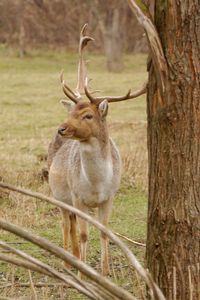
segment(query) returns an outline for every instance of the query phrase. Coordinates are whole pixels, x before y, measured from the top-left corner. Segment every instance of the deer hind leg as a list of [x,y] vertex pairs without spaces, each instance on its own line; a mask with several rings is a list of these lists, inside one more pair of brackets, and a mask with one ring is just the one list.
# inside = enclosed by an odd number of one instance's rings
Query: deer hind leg
[[78,258],[80,258],[80,252],[78,239],[77,234],[77,224],[76,215],[74,214],[70,214],[70,232],[72,248],[73,255],[77,257]]
[[[101,251],[101,271],[103,276],[109,275],[110,274],[109,259],[108,245],[109,243],[108,237],[102,232],[100,233]],[[112,200],[110,200],[101,204],[101,205],[99,208],[98,215],[99,213],[99,221],[105,226],[109,225],[108,224],[110,214],[112,207]]]
[[[67,210],[61,209],[62,217],[62,221],[63,237],[63,246],[64,250],[68,251],[67,250],[69,245],[69,239],[70,227],[70,223],[69,212]],[[67,268],[70,268],[70,265],[66,262],[64,262],[64,266]]]

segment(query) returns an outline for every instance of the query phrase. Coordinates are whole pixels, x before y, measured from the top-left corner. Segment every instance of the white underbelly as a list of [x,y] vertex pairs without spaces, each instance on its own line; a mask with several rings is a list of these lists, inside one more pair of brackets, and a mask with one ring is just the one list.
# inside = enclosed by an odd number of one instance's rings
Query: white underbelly
[[85,182],[85,184],[80,186],[79,191],[79,195],[80,199],[85,205],[93,207],[97,207],[98,206],[109,199],[113,196],[112,190],[108,184],[106,183],[102,183],[92,187],[91,187],[90,183],[88,186]]

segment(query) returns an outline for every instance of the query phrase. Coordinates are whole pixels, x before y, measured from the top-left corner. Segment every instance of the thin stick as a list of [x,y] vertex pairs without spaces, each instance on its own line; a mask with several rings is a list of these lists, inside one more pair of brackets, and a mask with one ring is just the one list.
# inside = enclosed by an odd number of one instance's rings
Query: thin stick
[[192,283],[191,272],[191,268],[192,267],[188,266],[188,273],[189,287],[189,299],[192,300],[193,298],[193,288]]
[[28,271],[30,282],[31,291],[32,291],[33,300],[37,300],[38,299],[37,294],[33,281],[32,276],[30,270],[28,270]]
[[[48,276],[49,272],[51,275],[49,276],[53,277],[52,276],[63,281],[67,284],[68,284],[87,296],[92,299],[98,299],[92,295],[91,292],[87,290],[88,289],[83,286],[85,286],[84,282],[81,286],[81,284],[76,282],[73,278],[69,277],[67,277],[61,273],[57,271],[51,267],[42,262],[35,258],[27,254],[20,250],[15,249],[7,245],[4,242],[0,241],[0,245],[5,248],[7,248],[13,252],[14,253],[26,259],[37,267],[41,267],[39,268],[42,269],[43,273],[46,271]],[[25,264],[24,263],[23,267],[27,268]],[[78,281],[81,282],[81,280]]]
[[63,289],[64,285],[61,285],[59,289],[60,295],[60,299],[63,300],[64,300],[64,290]]
[[[12,248],[5,243],[1,241],[0,240],[0,245],[5,247],[9,247],[10,248],[10,252],[12,252],[32,261],[38,262],[39,266],[38,267],[35,263],[29,262],[13,257],[6,255],[0,254],[0,260],[5,261],[9,263],[17,265],[17,266],[26,268],[39,273],[44,274],[51,277],[56,278],[55,274],[46,270],[44,270],[48,268],[51,272],[51,268],[34,258],[19,250]],[[89,283],[85,283],[84,281],[80,279],[74,274],[73,275],[75,276],[71,277],[87,290],[91,291],[96,297],[95,299],[116,299],[113,296],[99,286],[96,288],[97,287],[91,284],[89,287]],[[35,284],[35,286],[46,287],[54,285],[60,285],[58,284],[46,284],[38,283],[40,284]],[[18,283],[14,285],[16,286],[30,286],[30,282],[29,284],[18,284]],[[13,285],[11,284],[7,284],[1,287],[0,288],[5,288]],[[62,273],[62,278],[57,278],[62,280],[64,275]],[[69,280],[69,276],[64,279]],[[72,285],[66,285],[65,283],[65,286],[69,287]],[[109,297],[107,298],[107,294],[109,294]],[[41,269],[40,265],[43,265]],[[71,286],[75,288],[77,287]]]
[[12,265],[11,280],[12,285],[11,288],[11,294],[13,297],[14,292],[14,288],[15,278],[15,267],[16,266]]
[[[44,270],[28,262],[25,262],[22,260],[2,254],[1,256],[0,254],[0,260],[16,265],[22,267],[26,268],[29,270],[35,271],[39,273],[47,275],[51,277],[56,277],[55,274],[50,273],[49,275],[45,270]],[[83,294],[85,295],[90,299],[97,300],[102,299],[104,298],[96,297],[95,297],[90,293],[86,290],[85,292],[84,289],[80,286],[78,286],[74,281],[74,285],[73,282],[70,278],[63,278],[65,277],[59,279],[63,280],[66,283],[73,287]],[[18,284],[14,285],[15,286],[30,286],[30,282],[28,285],[23,284],[21,285]],[[5,286],[6,288],[10,286],[12,287],[13,286],[12,284],[8,284]],[[42,285],[44,286],[48,287],[49,285]],[[39,286],[43,286],[41,285],[39,285]]]
[[[45,239],[35,235],[17,226],[0,219],[0,228],[6,230],[22,237],[28,240],[42,248],[52,253],[56,256],[67,262],[95,281],[101,286],[102,286],[120,299],[126,300],[136,300],[132,295],[121,288],[114,284],[106,278],[97,273],[96,271],[66,251],[50,242]],[[59,278],[65,282],[70,284],[77,289],[88,296],[93,299],[97,299],[91,296],[91,292],[87,291],[77,283],[73,280],[69,278],[66,282],[66,277],[59,273],[45,264],[19,250],[12,248],[4,243],[5,242],[0,241],[0,245],[6,248],[23,257],[38,265],[42,266],[44,269],[49,271]]]
[[[35,281],[34,286],[39,288],[44,287],[58,287],[62,286],[63,287],[68,287],[69,289],[69,286],[63,283],[48,283],[36,282]],[[26,282],[22,283],[15,283],[15,287],[30,287],[30,283],[29,282]],[[8,283],[4,285],[0,285],[0,289],[3,289],[7,287],[11,287],[11,283]],[[36,272],[40,273],[37,271],[36,271]]]
[[20,241],[18,242],[7,242],[7,244],[13,244],[14,246],[14,244],[18,245],[23,244],[27,244],[29,242],[24,241]]
[[173,300],[176,300],[177,291],[176,278],[176,267],[173,266],[173,292],[172,290],[173,296]]
[[[33,264],[29,262],[27,262],[23,260],[18,258],[12,257],[9,255],[4,254],[0,254],[0,260],[8,263],[13,264],[17,266],[32,270],[39,273],[53,277],[52,276],[52,274]],[[11,283],[9,284],[4,285],[6,286],[1,286],[0,288],[3,288],[12,287],[13,284]],[[16,283],[15,286],[19,284],[17,283]],[[30,287],[30,284],[29,285]]]
[[[162,292],[154,281],[150,279],[149,275],[136,258],[131,251],[113,232],[108,229],[103,225],[93,218],[87,214],[86,214],[72,206],[66,204],[51,197],[48,197],[40,193],[34,192],[20,188],[7,184],[0,182],[0,187],[15,191],[50,203],[59,207],[67,210],[73,213],[87,221],[92,224],[96,227],[106,235],[122,250],[129,262],[132,267],[136,269],[147,285],[149,289],[154,290],[154,292],[160,300],[166,300]],[[92,279],[97,282],[99,278],[99,274],[92,269],[88,270],[88,266],[85,264],[79,261],[73,256],[66,252],[62,249],[65,255],[62,259],[67,261],[71,260],[73,262],[73,266],[81,270],[80,271]],[[125,292],[126,296],[124,294],[125,291],[122,288],[120,294],[115,286],[114,292],[119,298],[122,294],[126,297],[130,297],[130,293]],[[110,286],[111,282],[107,279],[101,276],[101,284],[103,278],[104,284]],[[6,226],[5,221],[1,220],[1,226]],[[16,231],[12,225],[13,224],[9,224],[9,228]],[[85,266],[87,267],[87,272],[84,267]]]
[[141,285],[138,275],[138,273],[134,270],[136,277],[137,283],[139,290],[140,296],[142,300],[145,300],[145,297],[142,286]]
[[198,262],[196,268],[197,266],[197,288],[198,300],[200,300],[200,265]]
[[[6,282],[10,281],[9,280],[10,272],[7,272],[6,275]],[[3,296],[6,296],[7,294],[7,288],[5,288]]]
[[143,247],[146,247],[146,244],[135,241],[117,232],[114,232],[114,234],[122,238],[135,245]]
[[111,260],[111,264],[113,276],[116,283],[118,282],[118,281],[115,270],[114,266],[113,257],[114,256],[110,255]]

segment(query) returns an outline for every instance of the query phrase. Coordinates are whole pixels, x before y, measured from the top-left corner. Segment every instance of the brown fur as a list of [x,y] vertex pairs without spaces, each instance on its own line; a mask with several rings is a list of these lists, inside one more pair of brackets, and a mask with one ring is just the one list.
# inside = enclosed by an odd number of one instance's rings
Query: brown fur
[[[105,102],[101,107],[90,103],[80,102],[73,107],[70,112],[68,120],[60,126],[60,132],[62,135],[57,134],[54,138],[49,147],[48,166],[49,164],[49,183],[54,196],[57,199],[72,205],[86,213],[88,213],[89,206],[98,207],[99,213],[99,221],[107,226],[112,206],[112,201],[120,182],[121,170],[121,163],[119,153],[113,141],[109,138],[108,129],[106,121],[107,105]],[[67,249],[70,229],[69,228],[73,229],[73,235],[71,235],[73,251],[76,256],[78,256],[76,233],[76,221],[67,213],[63,210],[63,232],[64,248]],[[84,262],[86,259],[86,251],[88,236],[87,222],[79,218],[78,219],[80,230],[81,258]],[[101,235],[101,239],[102,259],[101,260],[102,272],[105,276],[109,272],[108,241],[105,235]]]

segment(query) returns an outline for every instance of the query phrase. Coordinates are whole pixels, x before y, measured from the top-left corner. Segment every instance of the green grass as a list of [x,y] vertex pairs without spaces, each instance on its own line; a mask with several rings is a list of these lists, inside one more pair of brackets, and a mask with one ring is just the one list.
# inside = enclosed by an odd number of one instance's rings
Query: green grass
[[[60,85],[59,78],[60,70],[65,69],[64,78],[71,87],[76,87],[76,77],[77,55],[63,52],[35,50],[27,57],[19,60],[14,50],[9,52],[6,48],[0,47],[0,69],[1,81],[0,114],[1,118],[0,135],[0,159],[1,163],[0,176],[4,181],[38,191],[48,195],[49,191],[47,183],[42,181],[39,175],[41,170],[47,163],[41,159],[47,152],[48,144],[56,129],[66,117],[66,112],[58,102],[63,96]],[[122,184],[114,202],[112,215],[109,226],[114,231],[138,241],[145,242],[146,232],[146,212],[147,208],[146,193],[147,179],[146,128],[145,122],[146,118],[145,96],[128,101],[110,105],[108,120],[111,135],[116,142],[120,150],[124,164]],[[60,223],[60,214],[58,209],[50,205],[12,192],[8,193],[0,190],[0,216],[12,222],[28,229],[62,246]],[[93,79],[90,88],[101,90],[101,94],[116,95],[126,93],[129,88],[138,89],[146,78],[146,55],[124,56],[125,68],[121,74],[108,73],[106,69],[106,62],[104,56],[88,53],[86,57],[90,59],[89,68],[89,77]],[[112,243],[110,247],[113,280],[131,291],[134,284],[135,278],[121,253]],[[99,234],[95,228],[91,227],[88,254],[88,262],[99,271],[100,257]],[[10,282],[12,277],[25,283],[29,281],[28,272],[17,268],[12,268],[4,263],[0,263],[0,286],[5,283],[4,277]],[[43,251],[27,242],[18,245],[19,248],[32,254],[44,261],[60,268],[58,260],[51,256],[44,255]],[[19,297],[24,294],[30,296],[30,288],[0,289],[4,296]],[[52,293],[54,299],[60,299],[61,292],[55,288],[38,289],[36,290],[42,299],[49,299]],[[0,230],[0,238],[11,243],[23,240]],[[130,244],[131,249],[141,262],[144,262],[144,249]],[[85,299],[71,291],[68,299]],[[34,274],[34,282],[47,280],[41,276]]]

